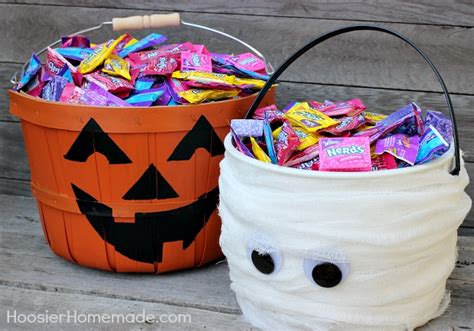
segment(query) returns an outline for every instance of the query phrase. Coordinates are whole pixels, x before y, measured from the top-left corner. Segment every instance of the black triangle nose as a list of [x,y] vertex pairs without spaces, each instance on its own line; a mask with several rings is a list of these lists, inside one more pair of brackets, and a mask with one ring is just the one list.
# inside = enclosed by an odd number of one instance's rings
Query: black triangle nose
[[161,174],[157,169],[153,163],[148,168],[132,187],[128,191],[123,197],[123,199],[128,200],[141,200],[160,199],[164,199],[175,198],[179,196],[173,188]]

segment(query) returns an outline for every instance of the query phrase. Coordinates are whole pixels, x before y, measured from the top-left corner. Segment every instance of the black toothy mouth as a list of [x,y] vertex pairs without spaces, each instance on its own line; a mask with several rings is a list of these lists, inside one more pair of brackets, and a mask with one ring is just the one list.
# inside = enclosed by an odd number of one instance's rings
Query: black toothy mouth
[[114,221],[113,210],[73,184],[71,184],[80,210],[86,217],[99,236],[104,240],[115,247],[116,251],[133,260],[147,263],[162,262],[163,244],[167,242],[183,241],[183,249],[187,248],[195,239],[197,235],[207,223],[217,205],[219,192],[217,187],[200,197],[191,204],[171,210],[157,212],[135,213],[135,223],[119,223]]

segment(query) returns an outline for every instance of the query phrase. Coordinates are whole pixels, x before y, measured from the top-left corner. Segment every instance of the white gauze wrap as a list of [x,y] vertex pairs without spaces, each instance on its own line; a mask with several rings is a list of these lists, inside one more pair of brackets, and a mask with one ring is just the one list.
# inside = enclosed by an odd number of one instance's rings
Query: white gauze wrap
[[[440,315],[449,303],[449,294],[445,290],[446,281],[455,266],[457,230],[471,207],[471,200],[464,191],[469,181],[463,164],[459,177],[448,174],[454,152],[453,148],[440,158],[424,165],[389,171],[350,173],[336,173],[305,171],[271,165],[250,158],[235,150],[228,135],[225,141],[226,153],[221,165],[219,210],[223,225],[220,242],[230,268],[231,286],[246,319],[257,327],[270,330],[314,329],[319,330],[398,330],[413,329]],[[336,287],[328,288],[319,286],[311,279],[311,269],[318,261],[335,263],[343,273],[343,279]],[[276,270],[270,274],[260,273],[249,258],[252,250],[272,255]]]

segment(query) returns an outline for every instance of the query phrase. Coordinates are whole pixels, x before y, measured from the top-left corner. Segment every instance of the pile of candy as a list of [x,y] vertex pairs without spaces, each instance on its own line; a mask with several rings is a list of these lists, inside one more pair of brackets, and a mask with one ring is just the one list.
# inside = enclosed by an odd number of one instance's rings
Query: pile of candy
[[168,39],[162,35],[153,33],[138,41],[127,33],[119,37],[96,45],[84,36],[75,36],[63,37],[61,47],[54,49],[48,48],[45,65],[34,53],[27,68],[14,89],[50,101],[101,106],[139,106],[193,104],[249,95],[261,89],[268,78],[266,74],[264,61],[251,53],[234,55],[209,52],[205,46],[187,42],[176,44],[161,44]]
[[409,104],[388,116],[367,111],[360,99],[354,99],[344,102],[293,102],[280,111],[275,105],[257,109],[252,119],[237,119],[231,121],[231,130],[234,144],[239,151],[248,156],[266,162],[299,169],[329,171],[374,171],[407,167],[428,162],[439,157],[449,149],[452,138],[452,121],[443,114],[435,111],[428,111],[424,120],[421,109],[414,103]]

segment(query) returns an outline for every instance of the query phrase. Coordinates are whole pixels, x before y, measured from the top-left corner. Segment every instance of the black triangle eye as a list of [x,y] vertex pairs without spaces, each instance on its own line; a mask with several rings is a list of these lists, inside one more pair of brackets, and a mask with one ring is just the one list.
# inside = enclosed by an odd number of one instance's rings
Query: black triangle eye
[[153,163],[149,167],[137,181],[128,191],[123,197],[123,199],[128,200],[141,200],[160,199],[164,199],[175,198],[179,196],[173,188],[160,173],[157,169]]
[[177,146],[167,161],[189,160],[198,148],[205,148],[212,156],[223,155],[225,150],[223,143],[208,120],[203,116],[201,116],[193,127],[185,136]]
[[127,164],[132,162],[124,152],[120,148],[98,124],[95,120],[91,118],[84,127],[64,157],[68,160],[79,162],[86,162],[89,157],[95,152],[97,152],[105,156],[110,164]]

